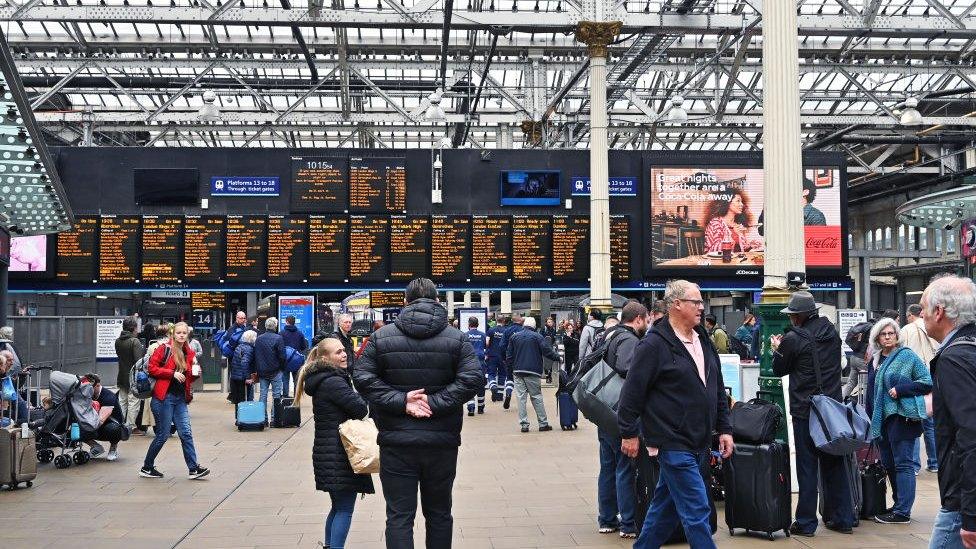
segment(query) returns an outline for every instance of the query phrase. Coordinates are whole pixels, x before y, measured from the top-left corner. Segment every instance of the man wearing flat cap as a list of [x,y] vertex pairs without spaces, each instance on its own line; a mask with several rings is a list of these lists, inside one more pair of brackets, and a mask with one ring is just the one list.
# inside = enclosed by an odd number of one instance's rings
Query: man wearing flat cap
[[[790,413],[792,417],[799,491],[795,519],[789,531],[795,535],[813,537],[818,524],[817,516],[818,476],[824,479],[822,497],[831,498],[826,508],[832,509],[832,516],[825,517],[826,528],[843,533],[851,533],[855,518],[850,483],[843,457],[828,455],[817,450],[811,437],[809,428],[810,402],[812,395],[822,394],[841,401],[841,340],[832,323],[818,314],[819,306],[810,292],[800,291],[791,296],[788,307],[780,311],[789,317],[791,326],[785,335],[775,335],[770,338],[773,354],[773,371],[776,376],[789,376]],[[820,372],[819,381],[814,365],[819,365]]]

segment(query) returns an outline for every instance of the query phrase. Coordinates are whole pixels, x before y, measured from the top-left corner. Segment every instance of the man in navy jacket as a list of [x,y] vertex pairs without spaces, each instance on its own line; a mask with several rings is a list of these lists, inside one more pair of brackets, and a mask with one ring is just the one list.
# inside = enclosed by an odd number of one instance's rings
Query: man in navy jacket
[[[535,317],[525,317],[519,330],[515,331],[507,342],[505,362],[507,370],[513,374],[515,390],[517,394],[521,432],[525,433],[529,431],[529,422],[527,412],[527,397],[531,397],[533,407],[536,413],[540,431],[551,431],[552,427],[548,423],[541,388],[541,381],[544,376],[543,356],[552,360],[559,360],[558,355],[537,331]],[[505,395],[507,404],[510,395]]]
[[[260,399],[267,407],[267,398],[269,386],[274,400],[280,399],[282,395],[282,385],[283,371],[285,367],[285,347],[282,337],[278,332],[278,319],[270,316],[265,322],[266,331],[257,337],[254,346],[254,361],[260,384]],[[272,406],[271,418],[274,422],[274,406]]]
[[[618,412],[622,453],[635,458],[641,450],[659,458],[661,482],[657,486],[635,549],[658,548],[669,539],[680,522],[686,533],[690,546],[699,549],[715,547],[710,526],[710,496],[701,474],[702,464],[709,455],[713,430],[719,432],[719,447],[723,458],[730,457],[734,448],[728,414],[728,404],[717,351],[700,323],[704,305],[698,286],[685,280],[673,280],[668,283],[665,293],[668,314],[657,322],[637,346],[622,391]],[[640,448],[642,435],[645,448]]]

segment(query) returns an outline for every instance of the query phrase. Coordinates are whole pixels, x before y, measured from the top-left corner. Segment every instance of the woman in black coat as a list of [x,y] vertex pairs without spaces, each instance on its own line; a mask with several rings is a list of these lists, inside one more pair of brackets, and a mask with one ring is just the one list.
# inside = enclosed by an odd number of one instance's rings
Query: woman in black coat
[[332,505],[325,523],[325,548],[340,549],[344,547],[351,523],[357,494],[375,493],[370,474],[354,474],[342,444],[338,429],[340,424],[349,419],[361,419],[367,416],[367,403],[353,388],[347,368],[346,352],[341,342],[335,339],[328,338],[323,340],[310,351],[308,359],[302,369],[296,386],[295,405],[299,405],[303,393],[312,398],[315,430],[312,458],[316,489],[329,493]]

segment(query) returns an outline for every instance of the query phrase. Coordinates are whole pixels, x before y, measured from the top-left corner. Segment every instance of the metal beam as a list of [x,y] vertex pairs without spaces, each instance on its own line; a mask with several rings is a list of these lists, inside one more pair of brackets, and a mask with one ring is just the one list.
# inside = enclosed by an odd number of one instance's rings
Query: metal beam
[[388,105],[405,118],[413,122],[417,122],[418,120],[405,110],[400,104],[364,75],[355,69],[351,68],[349,69],[366,84],[370,89],[384,100]]
[[38,97],[31,103],[31,109],[35,110],[61,89],[72,79],[89,65],[86,63],[79,66],[68,74],[66,75],[53,86]]
[[938,0],[926,0],[928,4],[942,16],[950,21],[959,28],[964,30],[967,29],[966,23],[954,14],[944,5]]
[[186,92],[191,88],[205,76],[212,71],[217,64],[217,62],[212,62],[206,69],[198,74],[180,90],[169,98],[155,111],[146,118],[146,123],[151,122],[170,106]]

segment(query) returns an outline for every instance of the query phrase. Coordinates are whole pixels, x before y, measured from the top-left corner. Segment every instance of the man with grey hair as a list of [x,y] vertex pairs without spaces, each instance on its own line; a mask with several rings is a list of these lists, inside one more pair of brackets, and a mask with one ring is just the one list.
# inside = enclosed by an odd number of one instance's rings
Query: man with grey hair
[[536,319],[530,316],[522,319],[522,329],[514,333],[507,343],[505,362],[507,370],[514,377],[514,386],[517,396],[519,419],[522,433],[529,433],[529,421],[527,411],[527,399],[531,397],[532,405],[535,410],[540,432],[551,431],[552,427],[548,421],[541,389],[541,381],[544,376],[543,357],[559,361],[559,356],[536,329]]
[[343,313],[338,318],[336,330],[327,337],[339,340],[342,344],[346,352],[347,360],[347,367],[349,372],[352,372],[355,356],[355,349],[350,334],[354,320],[352,315],[347,313]]
[[923,293],[920,303],[922,317],[927,334],[941,344],[930,364],[933,381],[932,399],[934,412],[936,447],[938,451],[939,469],[938,475],[941,503],[930,540],[930,549],[971,549],[976,547],[976,401],[973,397],[976,392],[976,324],[976,286],[971,279],[955,276],[941,276],[932,281]]
[[254,362],[260,385],[260,400],[267,409],[268,402],[267,400],[269,385],[272,393],[272,408],[270,416],[273,424],[275,409],[274,403],[282,398],[283,384],[283,373],[286,363],[285,346],[283,338],[278,332],[279,321],[274,317],[268,317],[265,322],[265,331],[256,338],[254,345]]
[[[927,366],[934,357],[939,344],[929,337],[924,325],[924,321],[921,317],[921,305],[913,304],[907,307],[906,315],[907,323],[900,329],[899,339],[905,347],[909,348],[919,356]],[[922,422],[927,459],[927,471],[934,473],[938,471],[938,465],[937,452],[935,444],[934,422],[931,417]],[[916,475],[921,468],[920,451],[920,442],[916,439],[914,447],[914,466]]]

